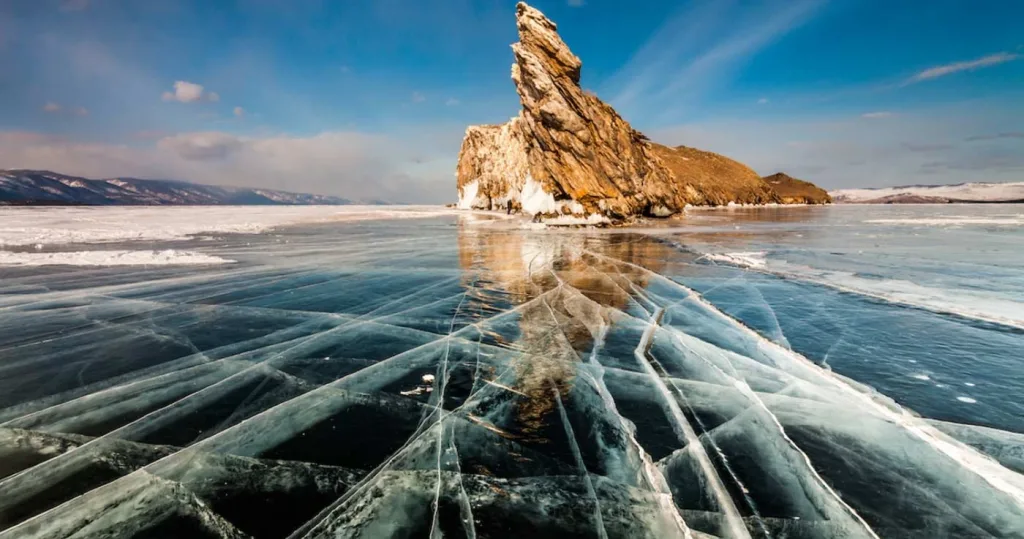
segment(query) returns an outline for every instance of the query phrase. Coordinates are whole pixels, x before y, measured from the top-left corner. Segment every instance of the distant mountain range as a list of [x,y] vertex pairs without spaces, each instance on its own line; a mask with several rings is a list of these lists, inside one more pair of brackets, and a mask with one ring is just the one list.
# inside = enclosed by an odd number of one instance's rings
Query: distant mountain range
[[[132,178],[91,179],[38,170],[0,170],[0,205],[339,205],[354,204],[350,200],[337,197],[271,190],[205,185],[173,180],[152,180]],[[378,200],[369,204],[381,204]]]
[[966,183],[951,185],[917,185],[881,188],[847,189],[834,190],[829,193],[835,203],[892,204],[953,203],[1024,203],[1024,182],[1012,182],[1010,183]]

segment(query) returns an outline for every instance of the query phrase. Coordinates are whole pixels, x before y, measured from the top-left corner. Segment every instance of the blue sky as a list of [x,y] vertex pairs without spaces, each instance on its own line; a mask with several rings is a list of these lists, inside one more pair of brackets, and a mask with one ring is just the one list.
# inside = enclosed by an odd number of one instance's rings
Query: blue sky
[[[509,77],[510,44],[515,41],[514,2],[490,0],[146,0],[9,0],[0,3],[0,168],[42,168],[89,176],[162,177],[404,201],[442,202],[454,199],[454,166],[465,125],[503,122],[518,112],[518,100]],[[745,162],[764,175],[781,169],[829,188],[971,181],[1024,181],[1024,2],[1007,0],[904,2],[864,0],[690,1],[539,0],[533,4],[558,23],[561,36],[584,62],[582,82],[655,140],[718,151]]]

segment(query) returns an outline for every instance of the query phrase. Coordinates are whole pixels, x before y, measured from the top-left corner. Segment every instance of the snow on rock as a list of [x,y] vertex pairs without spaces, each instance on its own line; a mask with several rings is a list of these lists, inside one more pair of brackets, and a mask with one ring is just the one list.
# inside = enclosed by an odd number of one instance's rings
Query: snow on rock
[[[480,205],[477,201],[477,197],[479,190],[479,180],[475,180],[465,185],[461,190],[457,206],[459,209],[468,210]],[[491,209],[490,207],[482,208],[483,209]]]

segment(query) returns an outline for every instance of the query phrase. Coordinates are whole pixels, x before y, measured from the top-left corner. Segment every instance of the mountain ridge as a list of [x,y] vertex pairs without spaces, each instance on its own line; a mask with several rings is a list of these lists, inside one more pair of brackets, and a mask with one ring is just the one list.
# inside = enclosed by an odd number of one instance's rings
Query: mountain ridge
[[347,205],[356,203],[346,198],[269,189],[206,185],[179,180],[147,179],[124,177],[94,179],[64,174],[46,170],[8,169],[0,171],[0,205],[71,205],[104,206],[134,205],[139,206],[164,205],[174,206],[191,205]]
[[948,203],[1024,203],[1024,182],[1008,182],[1004,183],[986,182],[967,182],[958,184],[938,185],[918,185],[874,188],[857,188],[833,190],[829,193],[836,203],[851,204],[925,204]]

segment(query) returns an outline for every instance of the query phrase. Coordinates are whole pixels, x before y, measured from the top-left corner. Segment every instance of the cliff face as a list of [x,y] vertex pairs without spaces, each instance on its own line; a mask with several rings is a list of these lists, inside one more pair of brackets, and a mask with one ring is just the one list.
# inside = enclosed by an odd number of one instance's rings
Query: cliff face
[[513,208],[534,215],[605,215],[615,220],[634,215],[666,216],[680,211],[687,205],[721,205],[729,202],[762,203],[783,201],[772,188],[748,167],[720,155],[684,147],[672,148],[654,144],[633,128],[609,106],[579,86],[581,62],[559,37],[556,25],[532,7],[520,2],[517,6],[518,43],[512,46],[515,60],[511,74],[523,107],[518,116],[501,126],[473,126],[468,129],[460,153],[457,175],[460,208],[503,209],[510,203]]
[[824,190],[811,183],[791,177],[780,172],[769,176],[764,177],[764,181],[777,193],[780,202],[787,204],[828,204],[832,202],[830,195]]

